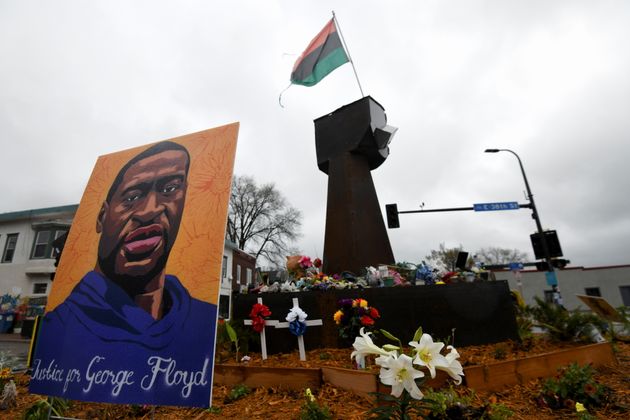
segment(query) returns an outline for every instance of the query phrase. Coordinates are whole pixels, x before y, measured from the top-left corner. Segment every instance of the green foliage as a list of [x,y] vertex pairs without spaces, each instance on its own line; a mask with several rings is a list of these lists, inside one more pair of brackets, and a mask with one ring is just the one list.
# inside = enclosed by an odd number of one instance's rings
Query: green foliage
[[559,370],[559,374],[554,378],[550,378],[544,382],[538,398],[538,402],[553,409],[565,408],[574,410],[576,402],[580,402],[586,407],[599,407],[609,398],[610,390],[606,387],[596,382],[593,377],[594,371],[590,365],[581,366],[576,363],[573,363]]
[[30,406],[25,412],[23,416],[23,420],[49,420],[49,414],[59,417],[63,417],[64,413],[70,408],[70,401],[56,397],[50,397],[47,399],[41,399]]
[[220,407],[212,406],[205,410],[207,413],[214,414],[219,414],[221,413],[221,409]]
[[237,400],[251,393],[251,392],[250,388],[243,384],[240,384],[233,387],[228,395],[225,399],[224,404],[228,404]]
[[610,325],[611,339],[613,340],[628,341],[628,336],[630,333],[630,307],[622,306],[615,309],[623,319],[621,323],[621,328],[622,334],[618,334],[618,333],[619,327],[616,327],[612,322]]
[[405,390],[399,399],[390,395],[377,393],[375,394],[380,405],[370,411],[373,419],[383,420],[390,419],[397,419],[402,420],[420,418],[435,420],[464,419],[503,420],[512,417],[513,412],[502,404],[490,403],[480,406],[474,406],[474,392],[470,390],[462,394],[457,393],[453,387],[440,390],[427,389],[423,400],[413,400]]
[[133,404],[129,406],[130,412],[133,417],[141,417],[151,412],[152,408],[152,406],[148,405],[141,405]]
[[322,360],[330,360],[331,358],[331,357],[330,353],[324,352],[323,352],[319,354],[319,359]]
[[422,417],[423,409],[424,405],[422,401],[413,399],[408,393],[408,392],[404,390],[400,398],[395,397],[389,394],[377,393],[371,393],[376,399],[378,405],[370,411],[371,418],[377,420],[388,420],[392,419],[401,420],[407,420]]
[[576,415],[579,420],[594,420],[597,418],[586,411],[581,411],[583,412],[577,412]]
[[494,358],[498,360],[502,360],[506,358],[508,349],[507,348],[505,344],[501,343],[500,343],[495,346],[494,351]]
[[509,418],[513,416],[514,412],[504,405],[502,404],[493,403],[487,406],[486,416],[482,418],[486,418],[489,420],[504,420]]
[[532,308],[528,306],[515,305],[517,329],[521,344],[523,347],[527,347],[531,346],[533,340],[533,336],[532,329],[534,325],[532,318]]
[[546,329],[552,338],[561,341],[570,341],[575,340],[590,341],[589,333],[593,325],[601,330],[605,329],[605,322],[595,315],[591,313],[584,313],[577,310],[573,311],[568,311],[562,307],[553,303],[546,302],[538,297],[534,297],[538,305],[530,309],[536,325]]
[[301,408],[300,415],[300,420],[328,420],[332,419],[329,409],[326,405],[320,405],[308,387],[305,391],[305,401]]
[[468,413],[472,414],[477,411],[472,405],[472,399],[469,395],[460,396],[451,386],[447,389],[437,390],[428,389],[425,393],[424,401],[426,405],[425,414],[425,418],[437,420],[455,418],[463,418]]
[[243,324],[243,320],[234,320],[232,321],[220,321],[217,325],[217,354],[220,360],[225,359],[233,353],[237,363],[239,359],[239,353],[247,353],[249,348],[249,341],[252,337],[251,328],[246,328]]
[[383,336],[391,341],[397,342],[398,344],[398,348],[401,349],[403,348],[401,340],[396,337],[390,333],[383,329],[378,330],[380,331],[380,332]]

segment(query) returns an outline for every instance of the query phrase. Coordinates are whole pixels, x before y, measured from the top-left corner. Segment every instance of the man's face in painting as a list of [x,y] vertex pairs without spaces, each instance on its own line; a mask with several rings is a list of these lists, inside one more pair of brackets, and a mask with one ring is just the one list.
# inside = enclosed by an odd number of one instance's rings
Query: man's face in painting
[[184,206],[187,186],[187,178],[188,154],[181,150],[164,150],[152,155],[145,157],[128,167],[119,184],[113,192],[110,199],[103,204],[97,223],[97,231],[101,233],[98,251],[98,265],[105,275],[112,280],[136,281],[139,287],[152,279],[164,269],[168,256],[177,236]]

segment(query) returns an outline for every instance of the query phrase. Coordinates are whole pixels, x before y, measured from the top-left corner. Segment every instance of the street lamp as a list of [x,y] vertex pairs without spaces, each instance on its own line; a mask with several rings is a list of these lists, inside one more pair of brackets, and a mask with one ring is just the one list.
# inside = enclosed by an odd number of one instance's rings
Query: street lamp
[[528,198],[532,212],[532,217],[535,221],[545,257],[549,272],[554,272],[549,250],[535,204],[534,199],[525,172],[522,162],[518,154],[511,150],[507,149],[486,149],[484,153],[497,153],[503,151],[511,153],[517,158],[524,180]]

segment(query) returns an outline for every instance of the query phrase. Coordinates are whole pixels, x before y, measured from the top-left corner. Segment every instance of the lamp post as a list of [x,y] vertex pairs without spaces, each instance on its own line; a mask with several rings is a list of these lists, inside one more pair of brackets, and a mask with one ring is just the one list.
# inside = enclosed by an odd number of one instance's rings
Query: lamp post
[[495,153],[503,151],[511,153],[517,158],[524,180],[528,198],[532,212],[532,218],[535,220],[538,232],[541,239],[542,246],[549,272],[554,272],[553,266],[548,247],[534,200],[525,172],[522,162],[518,154],[511,150],[507,149],[486,149],[484,153]]

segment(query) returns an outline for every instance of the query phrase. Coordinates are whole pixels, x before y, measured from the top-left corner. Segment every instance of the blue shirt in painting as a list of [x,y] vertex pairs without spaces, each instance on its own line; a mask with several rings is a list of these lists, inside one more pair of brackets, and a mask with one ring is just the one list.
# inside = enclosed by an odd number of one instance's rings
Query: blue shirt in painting
[[211,395],[216,314],[216,306],[193,298],[175,276],[166,275],[164,289],[164,316],[157,321],[139,306],[117,285],[96,272],[89,272],[74,289],[64,302],[44,316],[35,352],[30,387],[32,393],[57,396],[65,398],[99,402],[208,407]]

